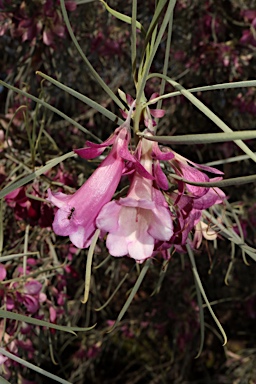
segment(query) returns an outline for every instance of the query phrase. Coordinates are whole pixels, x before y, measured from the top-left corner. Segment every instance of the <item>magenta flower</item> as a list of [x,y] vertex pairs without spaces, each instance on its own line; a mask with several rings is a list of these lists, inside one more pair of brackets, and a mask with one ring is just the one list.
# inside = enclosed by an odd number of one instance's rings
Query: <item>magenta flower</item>
[[[5,196],[5,200],[8,205],[13,208],[15,217],[18,220],[22,219],[28,221],[32,225],[40,225],[42,228],[51,226],[52,221],[53,217],[53,209],[47,204],[34,199],[26,197],[26,189],[28,188],[23,186],[16,189]],[[41,197],[40,191],[37,192],[37,188],[39,190],[38,186],[35,182],[33,185],[33,189],[31,194],[35,196]]]
[[102,144],[95,144],[87,141],[87,147],[83,149],[75,150],[78,155],[86,159],[90,159],[100,155],[104,150],[106,146],[113,145],[111,152],[85,183],[82,187],[81,187],[72,195],[67,195],[61,192],[53,193],[48,189],[48,200],[59,208],[55,216],[53,224],[53,228],[56,234],[63,236],[69,236],[73,244],[79,248],[85,248],[89,246],[93,235],[96,229],[95,221],[100,211],[104,205],[110,201],[118,185],[125,167],[125,160],[136,163],[136,159],[131,155],[128,149],[128,144],[130,140],[130,127],[129,129],[132,108],[128,117],[124,124],[115,131],[113,135]]
[[24,284],[24,286],[20,286],[17,282],[9,285],[5,292],[0,293],[5,296],[6,308],[9,310],[19,309],[21,307],[25,306],[28,313],[33,314],[38,311],[40,307],[40,303],[44,302],[46,301],[46,297],[45,293],[41,292],[42,288],[42,284],[35,280],[31,279]]
[[[117,201],[112,201],[105,205],[97,217],[96,224],[98,228],[104,231],[109,232],[106,243],[111,255],[118,257],[128,255],[133,258],[138,262],[142,262],[146,259],[152,256],[155,244],[158,240],[165,241],[169,240],[173,233],[173,227],[172,218],[166,202],[162,194],[153,184],[152,178],[146,178],[140,173],[136,171],[133,176],[132,182],[126,198],[122,198]],[[152,175],[153,170],[152,147],[156,145],[142,138],[139,150],[141,165],[144,167],[148,174]]]
[[[166,147],[162,148],[166,153],[171,152],[174,156],[169,162],[171,166],[176,174],[182,177],[186,180],[193,182],[203,183],[213,181],[217,181],[222,180],[222,177],[215,178],[211,179],[203,172],[200,170],[220,175],[224,173],[215,168],[195,163],[184,157],[180,155]],[[210,188],[186,184],[182,181],[178,181],[174,179],[173,182],[178,184],[179,195],[184,195],[185,192],[191,196],[198,198],[206,194],[210,189]],[[208,194],[207,201],[215,195]],[[216,203],[213,197],[213,203],[209,205],[209,207]]]
[[242,36],[240,39],[240,42],[247,45],[251,45],[255,47],[256,45],[255,31],[256,25],[256,12],[254,9],[248,10],[250,9],[243,11],[242,14],[246,22],[248,22],[252,25],[250,25],[250,29],[244,30],[243,29]]
[[[194,229],[198,229],[199,224],[202,219],[202,211],[216,204],[221,204],[226,197],[224,192],[218,188],[213,188],[190,185],[190,184],[172,178],[173,190],[171,193],[166,191],[166,197],[170,205],[171,209],[175,218],[174,223],[174,232],[172,237],[167,243],[159,242],[154,249],[164,251],[169,248],[173,243],[177,251],[184,251],[183,247],[186,243],[190,232]],[[163,150],[165,154],[172,153],[174,157],[168,160],[168,161],[172,168],[174,173],[189,181],[202,183],[212,181],[217,181],[223,179],[220,177],[210,178],[203,172],[201,170],[221,175],[222,172],[214,168],[197,164],[172,151],[168,148],[164,147]],[[195,236],[192,246],[198,247],[201,239],[199,236]],[[159,174],[161,175],[162,171],[159,167]],[[167,160],[162,155],[162,160]],[[174,189],[175,183],[178,189]],[[161,189],[166,189],[162,185]],[[152,156],[156,156],[154,152]],[[160,185],[159,180],[157,185]]]
[[[174,234],[172,238],[169,243],[175,245],[176,250],[183,251],[183,245],[185,245],[187,241],[189,233],[194,229],[197,231],[198,229],[198,224],[201,222],[204,227],[202,219],[202,211],[209,208],[214,205],[223,203],[223,202],[226,197],[225,193],[221,189],[217,188],[209,188],[203,196],[194,197],[187,195],[181,195],[176,191],[167,194],[169,200],[172,204],[172,208],[175,212],[176,219],[175,222]],[[201,237],[196,233],[193,243],[191,243],[192,246],[198,248],[200,244]],[[204,231],[206,235],[205,228],[202,228]]]
[[0,264],[0,281],[2,281],[6,278],[7,272],[5,266],[2,264]]

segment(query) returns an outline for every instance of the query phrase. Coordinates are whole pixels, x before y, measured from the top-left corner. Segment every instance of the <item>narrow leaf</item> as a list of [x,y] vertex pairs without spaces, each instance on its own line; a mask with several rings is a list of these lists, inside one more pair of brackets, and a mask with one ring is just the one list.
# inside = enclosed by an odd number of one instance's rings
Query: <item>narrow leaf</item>
[[18,258],[26,256],[30,256],[39,255],[39,252],[27,252],[26,254],[22,253],[9,255],[5,255],[1,256],[0,261],[1,262],[12,260],[16,258]]
[[137,68],[136,69],[137,50],[137,45],[136,32],[136,28],[137,8],[137,0],[133,0],[132,4],[132,8],[131,29],[131,57],[132,67],[132,71],[134,82],[136,82],[137,72],[136,74]]
[[49,76],[37,70],[36,74],[42,77],[58,87],[68,93],[75,97],[100,113],[105,116],[110,120],[116,122],[116,123],[121,125],[123,122],[123,120],[119,118],[113,113],[107,109],[91,99],[86,96],[63,84]]
[[110,332],[115,329],[118,324],[122,319],[123,317],[130,305],[140,286],[141,285],[146,274],[151,263],[151,259],[147,259],[144,265],[136,282],[123,307],[120,312],[114,325],[110,330],[109,332]]
[[219,181],[211,182],[207,182],[203,183],[193,182],[189,180],[187,180],[175,174],[170,174],[167,176],[169,176],[174,179],[176,179],[182,181],[187,184],[198,186],[207,187],[218,187],[222,188],[234,185],[240,185],[249,183],[254,182],[256,181],[256,175],[245,176],[233,178],[231,178]]
[[[227,337],[225,332],[223,328],[215,314],[211,306],[206,294],[202,285],[201,280],[197,271],[197,268],[195,262],[194,256],[192,252],[188,252],[189,257],[191,262],[192,268],[193,273],[197,284],[199,289],[210,312],[223,337],[224,341],[223,345],[225,345],[227,342]],[[190,248],[188,244],[187,246],[187,250],[191,249]]]
[[84,297],[82,301],[80,301],[84,304],[88,301],[90,288],[91,274],[91,269],[93,256],[96,245],[100,232],[100,231],[101,230],[97,229],[94,234],[92,238],[92,239],[88,253],[87,258],[86,266],[85,283]]
[[196,144],[203,144],[212,143],[225,142],[239,140],[247,140],[256,138],[256,130],[250,130],[248,131],[240,131],[224,133],[218,133],[196,134],[187,135],[171,136],[149,136],[142,133],[137,133],[138,135],[151,141],[169,144],[189,144],[187,145]]
[[157,6],[154,13],[153,17],[150,24],[146,35],[144,45],[145,43],[145,48],[144,48],[145,50],[148,43],[149,42],[153,32],[154,31],[157,24],[165,6],[167,2],[167,0],[160,0],[159,2],[158,0]]
[[[256,86],[256,80],[249,80],[247,81],[241,81],[229,83],[213,84],[215,85],[204,86],[192,88],[186,90],[192,93],[208,91],[220,90],[227,89],[231,89],[247,87],[252,87]],[[161,100],[181,95],[181,91],[177,91],[169,93],[160,96],[156,98],[150,100],[147,104],[148,105],[154,104],[159,100]],[[162,74],[154,73],[153,73],[148,76],[148,78],[157,77],[159,77],[164,78]]]
[[[233,242],[237,245],[243,250],[255,261],[256,261],[256,249],[253,248],[247,245],[241,238],[232,228],[226,228],[222,223],[206,210],[203,211],[203,216],[204,216],[218,228],[220,229],[220,231],[221,235],[228,239],[228,240]],[[222,219],[222,212],[219,216],[220,219]]]
[[[236,156],[225,159],[216,160],[216,161],[207,162],[205,165],[208,166],[214,166],[221,165],[234,162],[238,162],[242,161],[247,160],[250,158],[248,155],[239,155],[241,156]],[[256,155],[256,152],[253,153]]]
[[40,99],[36,97],[9,84],[1,80],[0,79],[0,84],[9,89],[38,103],[42,105],[46,108],[57,114],[63,118],[67,121],[72,125],[73,125],[83,132],[89,135],[99,142],[101,142],[98,137],[94,135],[80,124],[56,108],[52,106],[43,100]]
[[[233,132],[223,121],[206,106],[204,104],[177,82],[169,78],[167,81],[175,88],[179,90],[186,98],[211,120],[222,130],[225,132]],[[240,140],[234,140],[235,143],[247,154],[248,154],[253,161],[256,162],[256,157],[254,153]]]
[[53,328],[62,331],[74,334],[75,335],[77,331],[88,331],[94,328],[95,326],[84,328],[76,327],[63,326],[55,324],[45,321],[37,319],[24,315],[1,309],[0,310],[0,317],[9,319],[14,320],[21,321],[38,326],[43,326],[49,328]]
[[0,199],[5,196],[9,193],[18,188],[32,181],[37,177],[43,174],[61,162],[71,157],[75,157],[77,156],[73,151],[61,156],[56,158],[52,160],[46,165],[33,172],[29,175],[13,183],[12,183],[6,187],[1,191],[0,192]]
[[[150,53],[148,57],[146,57],[146,63],[140,66],[140,72],[142,75],[139,83],[138,86],[136,98],[140,101],[144,91],[146,83],[150,68],[159,46],[162,40],[165,31],[171,17],[172,17],[172,13],[176,2],[176,0],[169,0],[169,3],[164,17],[158,34],[155,42],[154,45],[150,51]],[[162,1],[160,0],[158,4],[162,3],[166,3],[166,1],[164,0]],[[152,34],[153,32],[155,28],[153,28]],[[163,78],[165,78],[164,74],[163,76],[162,74]]]
[[225,332],[219,321],[211,307],[203,287],[198,273],[196,269],[194,268],[193,267],[193,272],[201,293],[210,312],[214,320],[220,331],[222,335],[224,340],[223,345],[226,345],[227,341],[227,337]]
[[[171,17],[169,21],[168,26],[167,39],[165,49],[165,55],[163,69],[163,75],[167,75],[168,69],[168,68],[170,65],[171,46],[171,42],[173,23],[173,13],[172,11]],[[163,94],[165,89],[166,81],[164,78],[162,78],[160,87],[160,91],[159,94],[161,95]],[[159,100],[157,104],[156,110],[157,109],[161,109],[162,107],[162,100]],[[158,121],[158,119],[155,120]]]
[[60,0],[60,3],[63,16],[65,23],[71,38],[77,50],[84,61],[89,71],[92,76],[100,85],[103,89],[118,106],[122,109],[124,109],[124,105],[123,104],[108,86],[99,75],[95,69],[93,67],[83,52],[73,32],[68,16],[65,5],[65,1],[64,0]]
[[[106,10],[116,18],[128,24],[132,24],[132,18],[117,11],[116,11],[109,6],[108,5],[104,0],[100,0],[101,3],[105,6]],[[145,35],[145,31],[141,23],[136,20],[136,28],[143,32]]]
[[[45,370],[31,363],[30,363],[23,359],[5,350],[4,348],[0,347],[0,353],[5,356],[18,363],[36,372],[52,379],[62,384],[73,384],[69,382]],[[2,379],[1,382],[2,384]]]
[[[201,335],[200,341],[199,350],[195,358],[197,358],[200,356],[203,349],[204,342],[205,336],[205,331],[204,312],[203,303],[199,285],[198,285],[197,281],[194,276],[195,285],[196,289],[197,300],[199,309],[200,331],[200,335]],[[186,246],[190,260],[192,264],[192,268],[196,267],[194,260],[194,257],[193,252],[190,246],[187,244]]]
[[114,291],[108,299],[101,307],[97,308],[95,308],[95,311],[100,311],[106,307],[111,301],[118,291],[129,275],[129,273],[126,273],[123,278],[119,283]]
[[1,376],[0,377],[0,383],[3,384],[12,384],[10,382],[6,380]]

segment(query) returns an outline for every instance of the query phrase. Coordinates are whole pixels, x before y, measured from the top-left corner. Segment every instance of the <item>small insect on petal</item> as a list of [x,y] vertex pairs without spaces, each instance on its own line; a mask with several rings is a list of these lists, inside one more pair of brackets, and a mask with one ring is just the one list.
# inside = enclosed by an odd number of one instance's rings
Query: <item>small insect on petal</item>
[[69,220],[72,218],[73,214],[75,211],[75,207],[72,207],[69,214],[67,218]]

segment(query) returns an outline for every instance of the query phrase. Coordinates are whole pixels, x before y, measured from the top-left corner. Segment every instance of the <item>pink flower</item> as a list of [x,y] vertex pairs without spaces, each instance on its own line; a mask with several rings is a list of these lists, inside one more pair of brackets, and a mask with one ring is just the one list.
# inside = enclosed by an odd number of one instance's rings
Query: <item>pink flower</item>
[[[222,177],[211,179],[203,172],[201,170],[216,174],[222,175],[224,173],[216,169],[211,167],[198,164],[191,161],[169,149],[165,147],[164,150],[167,152],[171,151],[174,155],[174,158],[169,161],[176,174],[180,175],[185,179],[194,182],[203,183],[213,181],[217,181],[222,179]],[[181,181],[177,181],[178,187],[180,193],[184,194],[184,190],[191,196],[200,197],[206,194],[209,190],[209,188],[187,184]],[[209,194],[208,199],[213,196]],[[209,207],[214,204],[214,203],[209,205]]]
[[[22,219],[28,221],[32,225],[39,225],[43,228],[51,226],[52,221],[53,217],[53,209],[46,204],[32,198],[28,198],[26,195],[26,189],[28,188],[23,186],[16,189],[5,196],[6,203],[13,208],[16,220]],[[38,185],[34,183],[33,185],[33,189],[31,194],[37,197],[41,197],[40,191],[37,191]]]
[[[174,243],[176,250],[183,251],[183,247],[186,243],[190,232],[194,229],[198,229],[202,216],[202,211],[216,204],[221,204],[226,197],[224,192],[218,188],[195,186],[173,178],[171,178],[173,192],[166,192],[165,196],[170,205],[174,218],[174,232],[172,238],[166,243],[158,243],[155,248],[157,250],[164,251],[169,248]],[[174,173],[189,181],[202,183],[212,181],[217,181],[222,179],[222,177],[217,177],[210,179],[201,169],[208,172],[218,174],[222,174],[222,172],[214,168],[197,164],[172,151],[169,148],[163,147],[164,154],[171,153],[175,156],[168,161],[172,168]],[[196,233],[192,246],[199,247],[201,240],[200,235]],[[176,183],[178,189],[174,189]],[[162,154],[162,160],[168,160],[163,158]],[[165,189],[162,185],[161,189]]]
[[40,302],[44,302],[45,301],[45,297],[43,293],[41,293],[42,285],[42,284],[35,280],[31,280],[24,284],[23,292],[19,292],[18,289],[16,293],[16,298],[18,302],[22,303],[26,308],[29,313],[33,314],[38,310],[40,306]]
[[[105,205],[101,211],[96,221],[97,227],[104,231],[109,232],[106,244],[111,255],[119,257],[127,254],[138,262],[142,262],[146,259],[152,256],[155,244],[158,240],[165,241],[169,240],[173,233],[173,227],[172,218],[166,202],[161,192],[153,186],[153,182],[152,178],[146,178],[140,173],[136,171],[133,176],[132,182],[126,198],[122,198],[117,201],[112,201]],[[154,144],[142,138],[140,148],[139,148],[141,164],[150,175],[152,175],[153,169],[152,148]]]
[[240,42],[249,45],[256,46],[255,27],[256,29],[256,11],[253,9],[249,9],[242,12],[242,16],[243,16],[246,22],[250,22],[250,29],[244,30],[243,29],[242,36],[240,39]]
[[48,25],[45,25],[45,27],[43,33],[43,41],[45,45],[50,46],[54,46],[54,41],[56,36],[63,38],[65,37],[65,26],[64,28],[62,17],[56,12],[57,13],[53,14],[52,18],[48,18]]
[[2,264],[0,264],[0,281],[3,281],[6,277],[7,274],[5,266]]
[[[178,246],[182,246],[186,244],[188,236],[191,230],[195,229],[197,232],[198,228],[198,223],[201,222],[204,228],[204,225],[202,219],[202,211],[209,208],[214,205],[223,203],[224,199],[226,198],[225,194],[221,189],[217,188],[209,188],[207,192],[202,196],[195,197],[187,195],[180,196],[177,191],[172,192],[167,194],[169,202],[172,203],[172,209],[174,210],[176,218],[175,223],[174,235],[170,241],[170,244],[175,244],[176,250],[182,251],[183,248]],[[198,234],[196,234],[193,242],[192,246],[198,248],[202,239]],[[205,229],[203,228],[204,232],[203,235],[206,235]]]
[[81,187],[72,195],[67,195],[61,192],[53,193],[48,189],[48,200],[59,208],[55,216],[53,224],[53,228],[56,234],[63,236],[69,236],[73,244],[79,248],[85,248],[89,246],[93,235],[96,229],[96,219],[103,206],[110,201],[118,185],[125,167],[125,160],[137,163],[135,159],[128,150],[128,144],[130,140],[130,121],[132,108],[128,117],[124,124],[115,131],[113,135],[102,144],[95,144],[87,141],[87,147],[83,149],[75,150],[78,155],[86,159],[90,159],[100,155],[104,150],[106,146],[113,145],[111,152],[85,183],[82,187]]

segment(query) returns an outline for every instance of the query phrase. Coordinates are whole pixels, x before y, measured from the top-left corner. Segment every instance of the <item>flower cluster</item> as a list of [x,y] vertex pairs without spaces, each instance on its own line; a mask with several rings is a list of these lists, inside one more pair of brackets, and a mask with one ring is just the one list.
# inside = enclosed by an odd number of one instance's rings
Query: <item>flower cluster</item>
[[[255,30],[256,20],[256,11],[253,9],[246,9],[245,4],[238,6],[233,3],[228,8],[226,2],[222,2],[222,14],[216,9],[216,2],[212,1],[202,2],[194,0],[192,8],[186,2],[178,1],[176,11],[182,17],[188,17],[191,21],[191,33],[184,45],[178,44],[172,51],[176,63],[182,63],[182,68],[190,68],[190,73],[193,77],[193,85],[195,82],[195,76],[204,77],[209,85],[212,82],[224,82],[227,78],[231,81],[246,77],[254,56],[252,52],[256,44]],[[233,32],[229,21],[230,17],[237,22],[233,23],[240,26],[236,39],[233,39]],[[195,16],[200,14],[199,18]],[[214,66],[214,71],[211,70]]]
[[[49,321],[54,324],[60,323],[65,315],[65,307],[67,300],[67,280],[71,273],[70,266],[66,265],[62,273],[57,275],[54,284],[46,274],[45,274],[40,283],[37,279],[31,277],[42,265],[43,260],[28,257],[26,261],[26,268],[19,263],[13,268],[15,263],[13,260],[4,264],[0,264],[0,299],[1,307],[9,311],[42,320]],[[31,338],[31,334],[39,332],[39,327],[36,329],[34,325],[24,322],[20,323],[10,319],[0,321],[0,335],[2,342],[2,346],[9,352],[15,355],[19,356],[21,350],[24,351],[27,361],[33,361],[37,350],[36,339]],[[6,379],[10,378],[13,370],[17,369],[14,361],[4,355],[0,354],[0,368],[5,374]],[[43,263],[46,269],[53,269],[52,265]],[[22,377],[21,383],[28,383]],[[51,333],[56,332],[52,328]],[[34,380],[31,384],[35,383]]]
[[[0,3],[0,36],[4,35],[9,30],[13,38],[21,37],[22,41],[30,41],[34,43],[39,36],[42,36],[42,40],[45,45],[54,47],[56,38],[65,38],[66,34],[66,31],[59,7],[59,1],[53,0],[45,0],[47,1],[35,2],[23,2],[19,5],[12,4],[8,2],[4,4]],[[75,0],[65,1],[65,5],[68,11],[74,11],[77,5]]]
[[249,45],[256,46],[256,37],[255,33],[256,23],[256,13],[255,9],[247,9],[242,12],[242,17],[243,15],[244,20],[250,24],[250,28],[243,31],[242,36],[240,40],[243,44]]
[[[111,255],[117,257],[128,255],[139,263],[160,252],[167,258],[167,250],[174,246],[178,251],[182,251],[188,240],[195,248],[200,245],[202,238],[197,233],[203,234],[208,238],[216,238],[216,234],[211,231],[207,233],[207,227],[202,218],[202,211],[216,204],[222,203],[226,195],[218,188],[209,188],[191,185],[187,182],[197,182],[201,183],[221,180],[221,172],[216,169],[194,163],[176,153],[167,147],[160,148],[158,143],[142,138],[134,151],[130,150],[130,122],[134,112],[135,101],[131,100],[130,109],[126,116],[125,122],[102,144],[86,143],[86,147],[74,151],[84,159],[92,159],[101,154],[107,146],[112,145],[112,149],[100,165],[84,184],[72,195],[67,195],[61,192],[53,192],[48,189],[48,200],[58,207],[53,224],[53,228],[56,234],[63,236],[69,236],[73,244],[79,248],[85,248],[89,246],[96,229],[100,229],[102,238],[107,234],[106,245]],[[121,197],[116,200],[111,200],[118,186],[122,176],[128,178],[130,185],[126,197]],[[162,115],[162,112],[153,112],[146,108],[143,112],[147,135],[152,135],[154,123],[152,116]],[[193,241],[188,239],[189,234],[195,227],[197,231]],[[212,179],[207,176],[204,171],[218,175]],[[168,171],[164,173],[163,167]]]
[[52,222],[53,216],[53,212],[52,208],[45,203],[40,200],[42,195],[39,190],[39,186],[34,182],[32,191],[27,195],[28,187],[20,187],[11,192],[5,196],[5,200],[8,206],[13,209],[16,220],[23,220],[27,222],[31,225],[39,224],[41,228],[50,227]]

